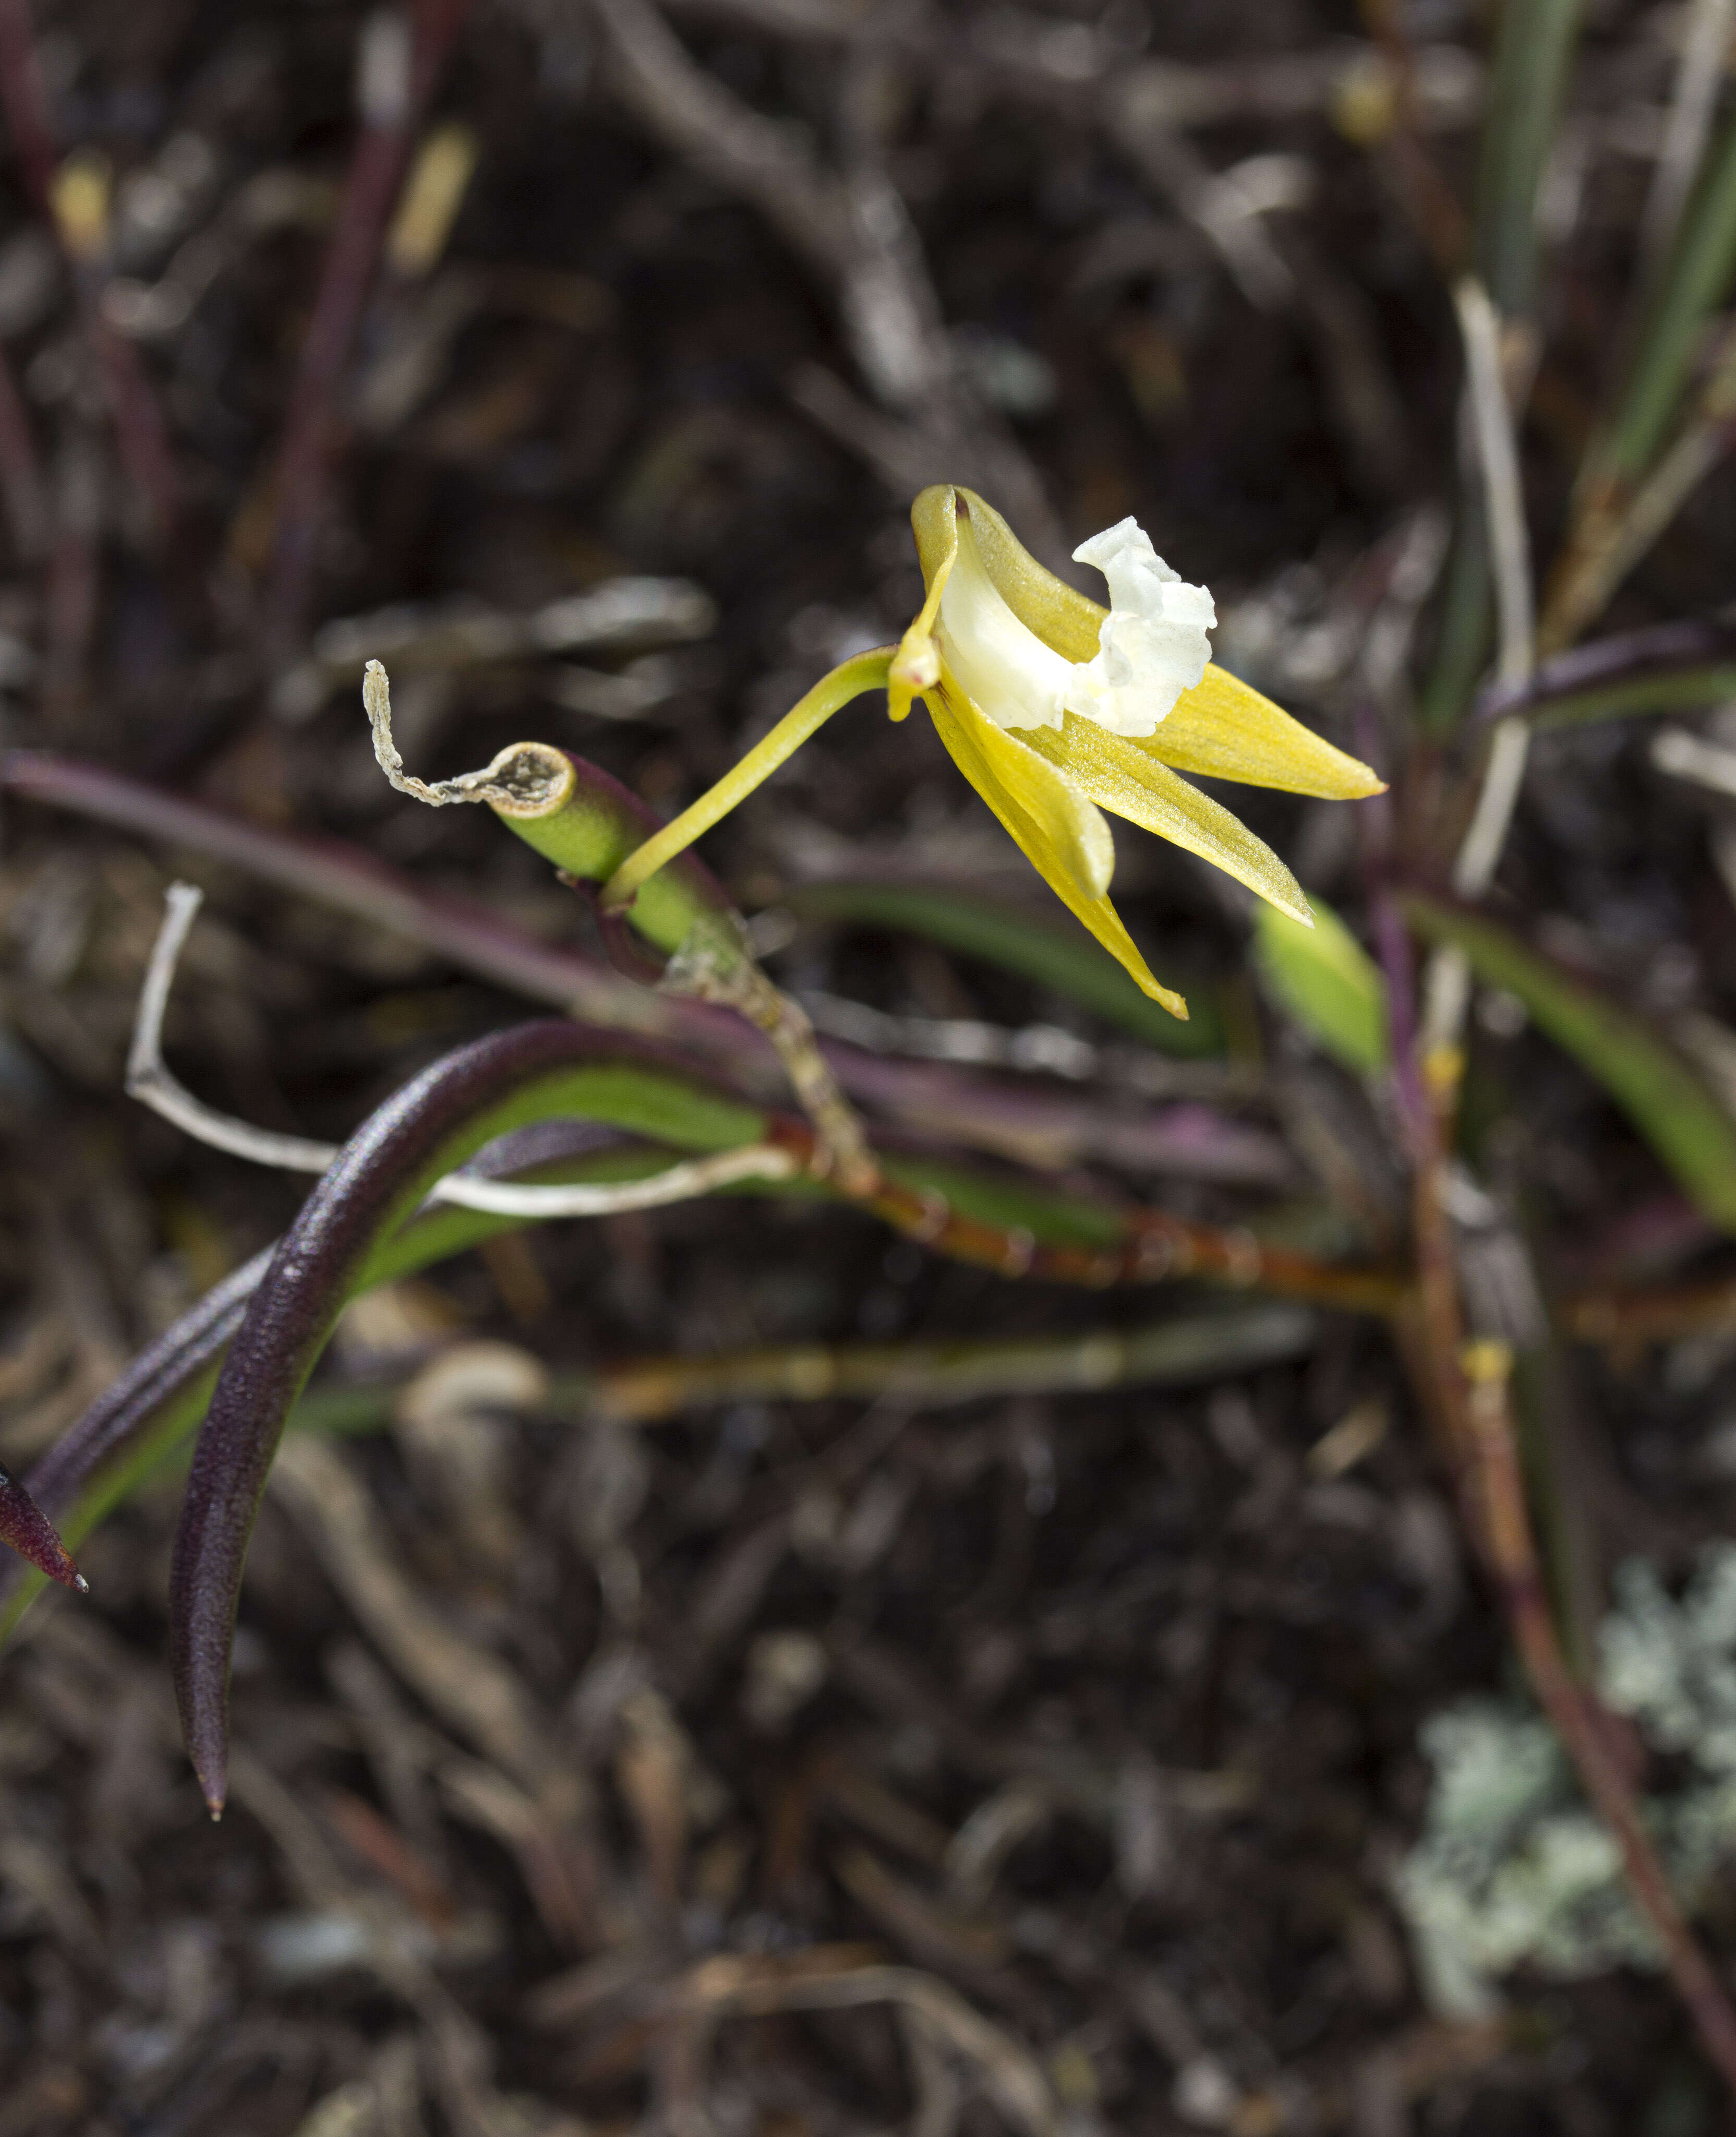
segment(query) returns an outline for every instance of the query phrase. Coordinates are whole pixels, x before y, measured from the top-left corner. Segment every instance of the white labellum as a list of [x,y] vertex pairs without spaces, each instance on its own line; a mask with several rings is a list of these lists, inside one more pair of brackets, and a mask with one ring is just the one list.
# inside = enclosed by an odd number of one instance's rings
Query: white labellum
[[1108,583],[1111,611],[1102,624],[1097,654],[1088,662],[1068,663],[1019,620],[988,577],[967,519],[960,523],[958,554],[941,597],[940,618],[948,664],[980,709],[1004,728],[1059,728],[1067,710],[1131,739],[1153,735],[1183,692],[1199,684],[1211,654],[1207,632],[1216,623],[1214,604],[1207,588],[1186,584],[1155,553],[1145,531],[1130,517],[1078,546],[1073,557],[1101,570]]

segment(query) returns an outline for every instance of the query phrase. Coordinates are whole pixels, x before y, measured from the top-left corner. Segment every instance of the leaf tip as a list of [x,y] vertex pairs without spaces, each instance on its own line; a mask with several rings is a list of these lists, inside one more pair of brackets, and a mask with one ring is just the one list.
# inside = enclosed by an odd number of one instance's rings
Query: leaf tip
[[221,1821],[226,1804],[226,1758],[220,1752],[215,1760],[194,1758],[195,1772],[210,1818],[214,1823]]
[[77,1593],[88,1593],[88,1584],[55,1528],[31,1497],[3,1467],[0,1467],[0,1542],[10,1546],[41,1573]]

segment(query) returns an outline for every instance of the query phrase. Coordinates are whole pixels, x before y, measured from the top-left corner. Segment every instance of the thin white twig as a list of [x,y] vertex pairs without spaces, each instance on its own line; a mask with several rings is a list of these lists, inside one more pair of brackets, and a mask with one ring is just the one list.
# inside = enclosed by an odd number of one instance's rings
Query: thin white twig
[[1672,726],[1659,733],[1653,741],[1650,754],[1653,765],[1665,773],[1726,796],[1736,796],[1736,751],[1711,742],[1689,730]]
[[197,887],[176,882],[166,891],[164,918],[151,956],[141,991],[125,1073],[125,1092],[202,1142],[253,1162],[278,1169],[319,1173],[326,1170],[337,1155],[337,1146],[262,1129],[214,1111],[183,1087],[168,1068],[161,1050],[162,1026],[178,960],[204,894]]
[[1489,884],[1499,860],[1522,783],[1529,751],[1529,728],[1524,719],[1511,717],[1497,723],[1476,807],[1456,859],[1452,877],[1455,890],[1466,898],[1480,896]]
[[435,1198],[472,1210],[526,1217],[596,1216],[660,1206],[690,1199],[743,1180],[788,1179],[801,1170],[795,1154],[772,1145],[752,1145],[680,1161],[644,1180],[621,1183],[552,1185],[497,1180],[466,1174],[448,1175],[433,1190]]
[[[126,1092],[202,1142],[255,1163],[281,1170],[323,1174],[338,1156],[338,1146],[268,1131],[216,1112],[186,1089],[167,1068],[161,1050],[162,1025],[178,959],[203,896],[197,887],[177,882],[166,893],[166,911],[142,986],[126,1073]],[[646,1179],[618,1183],[532,1183],[494,1180],[464,1172],[447,1175],[432,1187],[429,1200],[493,1214],[537,1219],[597,1216],[673,1204],[747,1180],[791,1178],[802,1169],[793,1152],[771,1145],[752,1145],[682,1161]]]
[[[1504,684],[1523,684],[1535,664],[1535,620],[1530,555],[1514,419],[1503,372],[1500,319],[1481,282],[1468,275],[1455,285],[1454,298],[1465,348],[1467,402],[1481,479],[1499,621],[1498,677]],[[1486,889],[1497,867],[1523,783],[1529,744],[1529,727],[1520,718],[1502,720],[1495,731],[1476,805],[1454,864],[1452,885],[1461,897],[1475,899]],[[1432,957],[1427,973],[1422,1039],[1425,1054],[1458,1044],[1469,1001],[1471,973],[1462,950],[1446,945]]]
[[1424,973],[1423,1002],[1417,1050],[1425,1062],[1457,1047],[1461,1036],[1470,1000],[1471,974],[1468,957],[1457,945],[1444,945],[1433,951]]
[[1499,679],[1505,683],[1520,684],[1528,678],[1534,664],[1534,619],[1529,541],[1512,412],[1504,378],[1500,319],[1481,282],[1468,275],[1455,285],[1454,297],[1466,352],[1467,396],[1482,483],[1500,622]]

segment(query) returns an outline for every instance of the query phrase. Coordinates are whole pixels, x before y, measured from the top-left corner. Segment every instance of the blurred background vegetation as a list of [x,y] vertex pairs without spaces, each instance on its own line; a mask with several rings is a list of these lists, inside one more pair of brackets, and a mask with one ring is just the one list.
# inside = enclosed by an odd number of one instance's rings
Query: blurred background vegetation
[[[402,14],[311,0],[0,0],[0,1462],[26,1474],[147,1344],[284,1229],[303,1186],[195,1144],[121,1095],[137,992],[172,876],[207,888],[166,1027],[176,1073],[213,1104],[267,1127],[336,1141],[436,1055],[542,1006],[678,1047],[720,1083],[788,1105],[751,1049],[613,972],[586,905],[481,811],[416,810],[380,779],[357,700],[363,659],[390,667],[405,757],[435,778],[531,735],[581,752],[666,815],[698,795],[831,665],[899,635],[921,599],[907,508],[930,481],[977,487],[1048,563],[1126,514],[1218,605],[1215,657],[1393,781],[1379,806],[1225,791],[1315,898],[1311,936],[1167,845],[1119,831],[1116,903],[1193,1021],[1145,1002],[1038,886],[926,728],[858,704],[708,840],[705,852],[896,1162],[1020,1238],[1090,1247],[1150,1205],[1219,1278],[1097,1290],[975,1266],[818,1196],[742,1195],[498,1234],[356,1301],[284,1451],[250,1560],[236,1658],[232,1810],[212,1828],[183,1763],[163,1658],[177,1459],[109,1479],[116,1510],[79,1545],[95,1597],[33,1610],[0,1667],[0,2137],[915,2132],[1697,2132],[1721,2127],[1732,1937],[1728,1530],[1736,1507],[1736,631],[1724,617],[1736,534],[1736,150],[1730,0],[420,0]],[[1342,1268],[1375,1271],[1388,1312],[1336,1311]],[[1696,1930],[1646,1884],[1648,1830]]]

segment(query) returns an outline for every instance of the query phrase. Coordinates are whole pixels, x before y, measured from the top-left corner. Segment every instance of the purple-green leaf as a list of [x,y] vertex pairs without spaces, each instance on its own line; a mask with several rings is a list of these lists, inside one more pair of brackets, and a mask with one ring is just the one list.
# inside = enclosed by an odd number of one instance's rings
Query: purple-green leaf
[[227,1690],[231,1649],[245,1557],[269,1472],[286,1419],[370,1252],[413,1211],[434,1181],[497,1136],[557,1110],[581,1115],[596,1105],[625,1125],[693,1146],[722,1147],[758,1139],[765,1117],[694,1087],[600,1058],[596,1038],[567,1021],[542,1021],[514,1027],[462,1048],[426,1068],[368,1119],[339,1153],[279,1244],[236,1332],[196,1445],[171,1571],[170,1619],[174,1682],[190,1755],[214,1816],[226,1797]]

